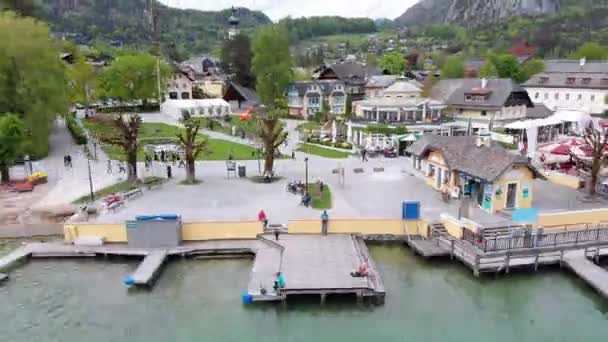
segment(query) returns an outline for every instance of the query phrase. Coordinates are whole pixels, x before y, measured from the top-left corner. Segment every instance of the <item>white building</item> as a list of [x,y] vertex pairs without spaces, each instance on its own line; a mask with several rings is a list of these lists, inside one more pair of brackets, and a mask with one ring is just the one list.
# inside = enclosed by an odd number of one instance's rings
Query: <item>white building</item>
[[222,118],[227,115],[232,115],[231,108],[229,103],[222,99],[198,99],[194,100],[166,100],[161,106],[161,112],[172,117],[176,120],[180,120],[183,116],[184,111],[189,112],[192,117],[199,117]]
[[541,103],[553,110],[561,109],[583,111],[593,114],[601,114],[608,110],[606,102],[608,98],[608,62],[587,62],[584,58],[579,61],[571,60],[551,60],[545,61],[545,70],[534,76],[523,85],[534,103]]
[[194,84],[194,79],[186,72],[179,70],[175,71],[172,79],[167,82],[167,91],[168,99],[175,100],[187,100],[192,99],[192,92]]

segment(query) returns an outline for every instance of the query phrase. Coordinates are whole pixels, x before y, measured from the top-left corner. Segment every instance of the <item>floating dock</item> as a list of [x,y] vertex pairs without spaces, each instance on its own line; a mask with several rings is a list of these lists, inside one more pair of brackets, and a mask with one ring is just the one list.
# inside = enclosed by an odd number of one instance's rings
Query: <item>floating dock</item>
[[[280,236],[280,241],[273,241],[270,235],[262,238],[272,241],[275,246],[269,246],[270,250],[260,250],[256,255],[249,284],[248,293],[253,301],[287,300],[292,295],[319,295],[323,303],[328,295],[339,294],[353,294],[360,298],[367,297],[375,297],[379,303],[383,301],[385,294],[383,283],[362,239],[347,234],[315,235],[301,234],[303,235],[285,234]],[[364,259],[368,260],[370,275],[366,277],[353,277],[349,274],[356,269]],[[275,293],[272,287],[276,276],[279,271],[283,274],[286,281],[286,287]],[[266,295],[262,294],[261,288],[266,289]]]
[[425,239],[414,237],[406,240],[407,245],[418,254],[426,258],[446,256],[450,255],[449,249],[446,249],[440,245],[438,240],[434,239]]
[[145,257],[133,274],[130,276],[129,281],[138,286],[148,286],[152,285],[160,273],[165,262],[168,256],[167,250],[154,250],[147,255]]

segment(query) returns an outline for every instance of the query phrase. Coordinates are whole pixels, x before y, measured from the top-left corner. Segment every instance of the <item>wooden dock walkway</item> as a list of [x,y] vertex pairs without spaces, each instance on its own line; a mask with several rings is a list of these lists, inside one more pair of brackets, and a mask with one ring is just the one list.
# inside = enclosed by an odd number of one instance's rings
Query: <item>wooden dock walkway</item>
[[153,250],[146,256],[131,276],[134,285],[143,286],[150,286],[155,280],[160,273],[165,262],[168,256],[168,252],[165,250]]
[[589,260],[588,260],[586,256],[581,256],[579,257],[568,257],[564,258],[564,262],[568,267],[573,272],[586,282],[593,288],[606,298],[608,298],[608,271],[598,266]]
[[447,256],[450,255],[449,249],[444,248],[440,243],[438,239],[430,239],[414,238],[406,239],[406,243],[418,254],[426,258]]
[[[272,241],[272,237],[268,235],[266,243],[270,249],[260,249],[256,255],[248,289],[253,301],[260,300],[284,300],[293,295],[320,295],[323,302],[328,294],[354,294],[360,297],[384,297],[385,293],[381,277],[368,253],[366,248],[361,248],[357,239],[348,234],[331,234],[326,236],[303,234],[285,234],[280,236],[280,240],[276,242]],[[370,266],[370,277],[351,277],[350,272],[357,269],[363,257],[367,258]],[[277,271],[281,271],[286,281],[286,287],[281,289],[277,295],[272,289],[275,277]],[[267,290],[267,296],[261,296],[260,290],[261,282]]]

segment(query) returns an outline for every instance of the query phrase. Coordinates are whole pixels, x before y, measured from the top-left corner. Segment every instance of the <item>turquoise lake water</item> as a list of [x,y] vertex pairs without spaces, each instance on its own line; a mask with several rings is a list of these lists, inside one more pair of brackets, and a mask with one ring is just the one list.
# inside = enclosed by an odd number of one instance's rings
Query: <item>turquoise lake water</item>
[[252,261],[245,259],[211,260],[177,260],[168,264],[152,291],[128,290],[121,279],[136,268],[136,262],[93,260],[83,261],[35,260],[11,273],[11,280],[0,287],[0,341],[82,341],[91,342],[124,341],[136,342],[185,341],[259,341],[276,342],[317,341],[322,342],[365,341],[608,341],[608,303],[578,279],[558,269],[545,270],[534,275],[530,272],[475,278],[470,270],[450,261],[430,262],[413,255],[407,248],[396,246],[372,246],[371,253],[380,268],[387,290],[386,304],[382,306],[359,304],[349,298],[329,298],[324,306],[320,306],[318,297],[306,298],[287,304],[242,305],[240,296],[247,283]]

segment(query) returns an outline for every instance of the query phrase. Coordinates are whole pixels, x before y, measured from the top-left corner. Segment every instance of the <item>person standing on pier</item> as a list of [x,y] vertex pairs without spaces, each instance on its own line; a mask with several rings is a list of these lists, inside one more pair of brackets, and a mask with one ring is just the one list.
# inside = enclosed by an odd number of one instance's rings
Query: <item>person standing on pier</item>
[[268,224],[268,220],[266,215],[264,211],[265,210],[260,210],[259,214],[258,215],[258,220],[263,223],[264,230],[265,229],[266,229]]
[[278,241],[279,239],[280,231],[279,229],[275,229],[274,231],[275,241]]

